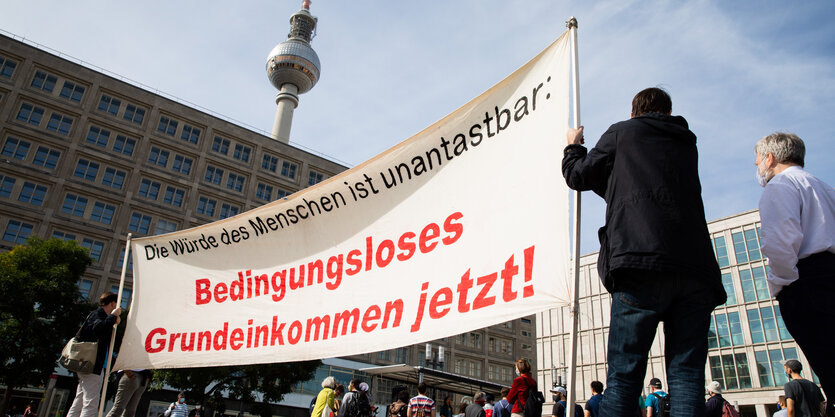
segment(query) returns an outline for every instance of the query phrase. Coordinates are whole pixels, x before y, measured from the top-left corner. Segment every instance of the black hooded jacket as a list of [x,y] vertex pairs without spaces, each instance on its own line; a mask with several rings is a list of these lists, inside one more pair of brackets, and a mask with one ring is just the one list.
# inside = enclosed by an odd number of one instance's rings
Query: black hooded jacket
[[85,342],[98,342],[96,360],[92,373],[97,374],[101,373],[109,346],[113,327],[116,322],[117,317],[113,315],[108,315],[101,306],[98,309],[91,312],[87,317],[81,329],[79,340]]
[[686,120],[680,116],[650,113],[614,124],[604,133],[594,148],[589,151],[581,145],[570,145],[565,148],[561,169],[569,187],[579,191],[591,190],[603,197],[607,204],[605,225],[598,232],[601,245],[598,261],[599,274],[608,291],[614,291],[614,271],[621,268],[631,268],[658,271],[688,272],[715,288],[718,304],[724,302],[725,296],[719,268],[713,252],[706,223],[698,173],[698,155],[695,136],[689,129]]

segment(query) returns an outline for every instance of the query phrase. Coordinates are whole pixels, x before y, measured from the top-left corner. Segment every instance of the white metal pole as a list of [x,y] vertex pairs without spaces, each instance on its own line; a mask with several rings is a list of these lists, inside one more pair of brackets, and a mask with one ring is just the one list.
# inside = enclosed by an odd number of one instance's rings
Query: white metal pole
[[[580,191],[574,191],[573,258],[573,277],[572,302],[570,306],[570,313],[572,317],[572,322],[570,336],[570,352],[568,360],[569,365],[567,386],[566,415],[573,415],[574,405],[576,401],[575,389],[576,387],[577,345],[579,318],[579,277],[580,240],[581,195]],[[572,96],[573,106],[573,128],[580,128],[579,76],[579,70],[577,40],[577,30],[578,26],[576,18],[572,16],[565,24],[568,28],[573,68],[572,79],[573,92]]]
[[[116,335],[116,331],[118,324],[114,324],[107,355],[106,358],[106,369],[103,376],[104,380],[102,386],[102,390],[100,398],[100,404],[98,410],[98,417],[102,417],[106,398],[106,394],[108,386],[108,378],[111,371],[111,366],[113,362],[113,353]],[[117,309],[121,306],[122,295],[129,257],[130,255],[130,246],[132,234],[129,233],[127,236],[125,249],[122,260],[122,268],[119,287],[117,295]]]

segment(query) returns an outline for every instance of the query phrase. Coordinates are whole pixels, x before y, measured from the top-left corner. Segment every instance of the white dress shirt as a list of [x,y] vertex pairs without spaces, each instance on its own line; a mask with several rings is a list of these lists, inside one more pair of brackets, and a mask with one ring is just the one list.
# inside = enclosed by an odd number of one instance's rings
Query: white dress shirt
[[772,178],[765,187],[759,203],[762,237],[762,251],[769,261],[770,271],[768,283],[772,296],[776,296],[783,288],[798,279],[797,261],[814,254],[827,251],[835,253],[835,189],[807,172],[798,166],[792,166]]

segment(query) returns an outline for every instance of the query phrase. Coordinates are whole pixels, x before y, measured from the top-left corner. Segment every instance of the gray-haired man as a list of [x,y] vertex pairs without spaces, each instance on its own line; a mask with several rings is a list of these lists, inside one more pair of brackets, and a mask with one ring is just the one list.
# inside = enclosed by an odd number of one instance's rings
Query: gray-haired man
[[759,205],[762,227],[762,250],[769,261],[770,271],[768,282],[772,295],[777,298],[786,327],[805,354],[829,398],[835,395],[835,337],[835,311],[831,304],[835,297],[835,189],[804,170],[805,145],[797,135],[790,133],[774,133],[759,140],[755,147],[757,176],[764,189]]
[[483,392],[476,392],[473,397],[473,403],[467,406],[465,410],[465,417],[486,417],[486,413],[483,408],[486,401],[486,394]]

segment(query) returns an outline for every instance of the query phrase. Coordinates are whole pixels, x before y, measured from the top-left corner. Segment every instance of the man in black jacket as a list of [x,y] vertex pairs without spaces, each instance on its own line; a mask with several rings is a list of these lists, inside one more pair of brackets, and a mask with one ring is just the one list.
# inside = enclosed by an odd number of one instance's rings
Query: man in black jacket
[[109,346],[114,325],[120,322],[121,309],[117,307],[117,294],[110,292],[106,292],[100,296],[99,307],[88,315],[81,329],[79,340],[83,342],[98,342],[96,361],[92,373],[77,373],[78,379],[78,385],[76,395],[72,405],[67,413],[67,417],[92,417],[97,414],[103,379],[101,374]]
[[683,116],[671,116],[672,104],[668,94],[659,88],[647,88],[633,98],[631,119],[611,125],[590,152],[584,147],[583,128],[569,130],[562,165],[563,174],[569,187],[576,190],[592,190],[607,201],[606,224],[598,231],[601,245],[598,260],[598,272],[606,288],[612,295],[611,323],[608,345],[608,368],[607,387],[600,409],[600,416],[625,416],[634,412],[634,399],[640,396],[647,365],[647,356],[660,321],[664,321],[667,379],[671,396],[672,416],[700,416],[704,414],[703,386],[710,312],[726,299],[706,224],[699,180],[696,139]]

